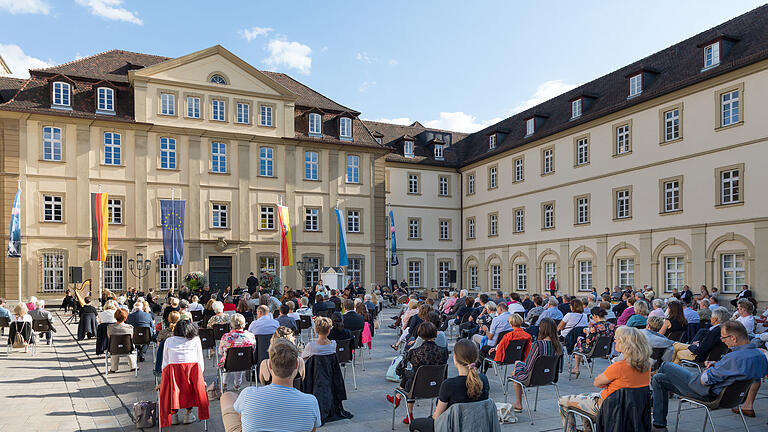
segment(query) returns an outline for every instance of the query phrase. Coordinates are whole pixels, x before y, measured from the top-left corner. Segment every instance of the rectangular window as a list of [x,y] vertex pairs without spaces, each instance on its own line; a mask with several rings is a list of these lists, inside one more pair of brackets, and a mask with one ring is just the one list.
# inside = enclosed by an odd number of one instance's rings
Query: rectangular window
[[347,232],[354,233],[361,233],[361,212],[358,210],[347,210]]
[[104,263],[103,269],[104,281],[104,287],[112,292],[117,293],[124,291],[124,261],[122,255],[114,254],[108,254]]
[[720,63],[719,52],[720,42],[716,42],[703,48],[704,52],[704,69],[716,66]]
[[491,265],[491,286],[494,292],[495,291],[501,290],[502,286],[501,279],[501,267],[498,265]]
[[99,87],[97,92],[98,96],[97,111],[101,111],[110,113],[114,113],[114,89],[103,87]]
[[516,277],[517,285],[516,289],[519,291],[527,291],[527,264],[518,264],[515,266],[516,272]]
[[685,264],[684,257],[680,256],[664,257],[665,273],[665,292],[671,292],[674,290],[682,291],[683,287],[685,284],[685,270],[684,272]]
[[449,273],[450,271],[450,262],[444,261],[440,261],[438,264],[438,280],[440,288],[445,288],[449,287],[450,283]]
[[340,118],[340,138],[352,138],[352,119],[345,117]]
[[524,180],[524,163],[523,158],[517,158],[519,159],[515,159],[514,164],[515,171],[514,172],[514,181],[516,182],[520,182]]
[[69,83],[61,82],[53,82],[53,105],[61,107],[70,107],[70,94],[71,87]]
[[212,203],[212,228],[228,228],[228,206],[225,204]]
[[274,230],[276,225],[275,222],[275,207],[271,206],[262,206],[260,210],[260,229],[265,230]]
[[319,153],[312,151],[305,151],[305,180],[319,180]]
[[408,281],[409,287],[416,288],[421,287],[421,261],[408,261]]
[[740,188],[740,174],[739,169],[731,169],[727,170],[720,171],[720,204],[731,204],[740,202],[741,197]]
[[720,96],[721,102],[721,126],[727,126],[738,123],[740,120],[739,105],[739,90],[736,90],[724,93]]
[[306,287],[313,287],[317,284],[320,279],[321,265],[321,259],[318,257],[304,257],[304,262],[308,264],[312,270],[305,271],[305,283]]
[[579,291],[591,291],[593,278],[592,271],[592,261],[578,261],[579,281]]
[[555,224],[554,213],[554,203],[546,203],[542,205],[543,217],[543,229],[550,229],[554,228]]
[[490,214],[489,217],[489,224],[488,235],[491,236],[497,236],[498,234],[498,214]]
[[443,160],[443,154],[444,146],[441,144],[435,144],[434,147],[434,155],[435,159],[439,160]]
[[499,169],[495,166],[489,168],[489,188],[493,189],[497,187],[497,171]]
[[679,124],[680,119],[679,114],[679,109],[673,109],[664,113],[664,120],[665,136],[664,134],[665,141],[670,141],[678,139],[680,137]]
[[309,136],[322,136],[322,128],[321,115],[316,113],[309,113]]
[[417,174],[408,174],[408,193],[411,194],[419,194],[419,175]]
[[160,113],[164,115],[175,116],[175,95],[171,93],[161,93],[161,108]]
[[663,183],[664,204],[663,211],[666,212],[675,212],[681,210],[680,201],[680,180],[672,180]]
[[621,258],[617,260],[618,276],[618,285],[623,288],[627,286],[634,287],[634,267],[635,269],[634,259],[630,258]]
[[108,201],[108,224],[112,224],[117,225],[122,224],[122,199],[113,199],[109,198]]
[[319,231],[319,209],[315,208],[306,208],[305,211],[305,231]]
[[43,128],[43,159],[47,161],[62,161],[62,137],[61,128],[47,126]]
[[200,119],[200,109],[201,99],[198,97],[190,97],[192,96],[186,98],[187,106],[187,117],[196,119]]
[[260,161],[259,170],[259,175],[267,177],[274,177],[274,149],[270,147],[260,147],[259,154]]
[[586,138],[581,138],[576,141],[576,165],[578,166],[585,165],[589,163],[589,143],[588,138],[584,137]]
[[449,178],[444,176],[440,176],[439,179],[439,187],[438,192],[439,196],[449,196],[450,192],[449,183]]
[[616,140],[616,145],[615,154],[618,155],[626,154],[631,152],[630,133],[630,128],[629,124],[625,124],[615,128]]
[[586,224],[590,222],[589,201],[589,197],[583,196],[585,197],[578,197],[576,200],[576,224]]
[[497,135],[495,134],[491,134],[493,135],[489,135],[489,150],[492,150],[496,148],[497,142]]
[[467,238],[470,239],[474,239],[476,234],[475,233],[475,219],[473,218],[468,218],[467,221]]
[[450,240],[450,221],[444,220],[440,220],[439,223],[439,236],[440,240]]
[[349,262],[347,267],[346,274],[352,282],[357,283],[362,283],[363,281],[362,277],[363,263],[363,259],[358,257],[350,257],[348,260]]
[[160,142],[160,168],[165,169],[176,169],[176,140],[173,138],[165,137],[161,137]]
[[515,209],[514,212],[515,217],[514,232],[519,233],[520,233],[524,232],[525,228],[524,209]]
[[467,192],[470,196],[471,195],[475,193],[475,178],[474,174],[469,174],[467,177]]
[[43,208],[44,206],[43,220],[46,222],[63,222],[63,197],[59,196],[47,195],[43,195]]
[[403,149],[405,157],[412,158],[414,157],[414,150],[413,141],[407,141],[409,140],[405,141],[404,142]]
[[581,116],[582,110],[582,99],[577,99],[571,102],[572,107],[572,113],[571,118],[577,118]]
[[475,290],[474,289],[479,286],[478,285],[478,267],[476,266],[473,266],[469,267],[469,289]]
[[63,252],[45,252],[41,254],[42,290],[47,293],[52,292],[64,292],[65,286],[64,279],[65,257]]
[[525,120],[526,132],[526,136],[528,136],[533,134],[535,130],[535,118],[532,118]]
[[722,292],[736,293],[740,291],[742,286],[746,283],[745,276],[745,255],[742,253],[726,253],[721,255],[721,280]]
[[237,123],[246,124],[250,123],[250,105],[247,103],[237,103],[237,107],[236,120]]
[[269,274],[275,274],[277,270],[277,264],[278,258],[273,256],[263,256],[259,258],[259,273],[262,274],[266,273]]
[[360,157],[356,155],[347,155],[347,183],[359,183],[360,179]]
[[553,148],[543,150],[542,155],[543,158],[542,163],[542,171],[543,175],[550,174],[554,172],[554,159]]
[[211,119],[215,121],[225,121],[225,101],[213,99],[211,107],[212,109],[212,114]]
[[271,106],[261,105],[260,108],[260,126],[273,127],[273,119],[272,108]]
[[639,95],[642,91],[642,74],[638,74],[633,76],[629,80],[629,97],[633,97]]
[[110,132],[104,132],[104,165],[121,165],[121,134]]
[[409,239],[419,239],[420,237],[420,220],[418,219],[413,218],[409,218],[409,232],[408,230],[409,235]]
[[211,148],[212,172],[217,173],[226,173],[227,171],[226,143],[212,142],[211,144]]
[[631,217],[631,193],[629,189],[621,189],[615,191],[615,199],[616,203],[615,218],[618,219],[626,219]]

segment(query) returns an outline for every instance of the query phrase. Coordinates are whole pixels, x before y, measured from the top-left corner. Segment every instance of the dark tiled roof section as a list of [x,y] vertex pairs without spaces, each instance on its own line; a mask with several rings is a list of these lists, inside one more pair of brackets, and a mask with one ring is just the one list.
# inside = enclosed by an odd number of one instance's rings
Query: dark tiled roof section
[[13,97],[18,91],[22,86],[25,81],[24,79],[13,78],[9,77],[0,77],[0,104],[7,102],[13,98]]
[[128,83],[128,71],[142,68],[160,63],[170,59],[166,57],[120,50],[111,50],[66,63],[47,68],[30,70],[32,75],[43,76],[61,74],[72,78],[76,77]]
[[[455,143],[465,138],[469,134],[432,128],[426,128],[416,121],[410,125],[401,125],[364,120],[365,125],[372,133],[376,132],[382,135],[382,143],[393,150],[387,157],[387,161],[450,167],[457,167],[461,164],[456,150]],[[434,159],[434,151],[432,146],[429,142],[427,132],[436,132],[442,134],[451,134],[451,146],[445,147],[443,160]],[[404,157],[401,138],[407,135],[414,138],[414,158]]]
[[[470,135],[458,144],[462,165],[466,165],[567,129],[674,91],[768,58],[768,5],[765,5],[624,67]],[[726,56],[722,57],[720,65],[702,73],[702,49],[698,45],[724,35],[731,36],[739,39]],[[641,68],[654,69],[660,72],[649,86],[638,96],[628,100],[628,80],[625,75],[641,70]],[[570,100],[582,94],[593,94],[598,96],[578,120],[571,120]],[[531,117],[534,113],[549,115],[531,137],[524,138],[525,132],[524,119]],[[488,150],[488,134],[493,131],[507,129],[510,134],[492,151]]]
[[98,118],[125,121],[133,121],[133,115],[134,103],[131,89],[126,86],[117,86],[116,97],[116,115],[95,114],[95,87],[89,82],[75,81],[75,85],[72,89],[71,105],[72,110],[51,109],[51,86],[49,80],[32,77],[26,80],[21,90],[9,101],[0,105],[0,110],[6,110],[59,115],[78,118]]
[[330,99],[299,82],[287,75],[282,73],[267,71],[262,71],[270,78],[297,95],[296,106],[319,108],[319,109],[340,112],[347,111],[357,116],[361,113],[350,109]]
[[356,117],[352,119],[352,128],[353,140],[341,140],[339,137],[339,115],[335,113],[326,113],[322,114],[322,137],[313,137],[308,134],[308,113],[313,110],[297,106],[295,109],[295,137],[304,141],[317,142],[346,145],[355,145],[383,149],[387,149],[387,147],[379,144],[372,136],[361,120]]

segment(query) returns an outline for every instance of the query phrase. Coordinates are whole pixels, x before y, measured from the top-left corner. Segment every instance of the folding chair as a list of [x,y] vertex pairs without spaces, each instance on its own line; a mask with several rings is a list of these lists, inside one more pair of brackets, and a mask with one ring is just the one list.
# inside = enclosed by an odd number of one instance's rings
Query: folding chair
[[600,358],[609,360],[612,352],[613,340],[613,336],[601,336],[596,339],[594,347],[590,353],[573,352],[573,355],[582,358],[585,364],[589,364],[590,376],[592,378],[595,360]]
[[10,323],[8,319],[4,317],[0,317],[0,330],[1,328],[4,333],[4,329],[10,327]]
[[223,367],[218,368],[218,376],[220,383],[220,390],[223,395],[224,392],[223,386],[226,373],[242,372],[250,372],[254,370],[253,347],[231,347],[226,350],[225,360]]
[[[447,364],[443,365],[426,365],[418,367],[414,374],[410,389],[406,390],[399,388],[395,388],[395,395],[400,394],[406,401],[405,406],[407,411],[408,402],[413,402],[420,399],[431,399],[430,412],[430,416],[434,406],[434,399],[438,397],[441,384],[445,379],[447,375]],[[392,419],[392,429],[394,432],[396,406],[393,402]]]
[[[721,342],[714,347],[710,352],[707,357],[706,361],[718,361],[727,353],[729,349],[726,345]],[[705,362],[701,362],[701,363],[691,360],[680,359],[680,366],[691,367],[696,367],[701,374]]]
[[[535,387],[536,389],[534,412],[537,408],[538,395],[540,386],[550,385],[554,386],[557,399],[559,399],[559,392],[556,381],[558,377],[559,363],[562,359],[562,354],[555,356],[542,356],[535,359],[531,372],[525,381],[518,380],[513,377],[507,377],[507,386],[510,381],[514,383],[519,384],[522,388],[522,392],[532,426],[534,423],[526,391],[528,387]],[[505,404],[507,401],[507,395],[505,395]]]
[[[105,352],[105,377],[108,377],[110,365],[109,360],[112,355],[130,355],[134,350],[132,335],[126,334],[121,335],[114,335],[109,338],[108,348]],[[138,364],[135,370],[135,376],[138,377]]]
[[345,378],[347,364],[350,363],[352,368],[354,388],[357,390],[355,367],[353,356],[353,352],[352,347],[353,339],[345,339],[341,340],[336,340],[336,354],[339,365],[344,368],[344,376]]
[[[51,332],[50,335],[50,339],[51,345],[54,345],[52,326],[50,322],[46,319],[35,319],[32,324],[33,332],[34,334]],[[37,344],[33,344],[33,356],[35,351]]]
[[353,336],[353,347],[352,345],[354,357],[359,355],[362,365],[362,370],[365,371],[364,357],[362,352],[364,345],[362,342],[362,330],[357,330],[351,332]]
[[297,327],[302,331],[308,329],[310,330],[308,340],[311,340],[312,336],[313,329],[312,320],[311,316],[307,315],[300,315],[300,319],[297,323]]
[[214,338],[216,342],[219,342],[224,335],[230,331],[230,325],[228,324],[214,324],[212,328],[214,334]]
[[152,345],[153,355],[153,363],[156,351],[155,346],[151,338],[151,328],[147,327],[134,327],[133,340],[134,345],[137,347],[137,350],[141,350],[145,345]]
[[682,404],[686,402],[696,406],[705,408],[706,414],[702,431],[706,430],[707,420],[708,420],[713,432],[717,432],[712,419],[711,412],[718,409],[727,409],[737,407],[742,421],[746,431],[750,432],[741,409],[741,405],[745,401],[749,389],[753,381],[749,380],[743,380],[737,381],[721,390],[717,398],[711,401],[707,401],[691,398],[693,397],[681,397],[677,412],[675,427],[675,432],[677,432],[679,424],[680,414]]
[[[216,341],[214,337],[214,330],[210,328],[199,328],[199,336],[201,344],[203,350],[209,350],[213,349],[215,353],[215,361],[214,366],[218,364],[218,354]],[[210,354],[208,358],[211,358]]]
[[[515,361],[523,360],[523,349],[528,341],[525,340],[512,340],[506,347],[503,361],[499,362],[490,357],[486,357],[483,359],[484,363],[490,363],[499,379],[503,392],[506,396],[507,392],[506,379],[509,365],[514,365]],[[501,365],[504,367],[503,376],[500,372]]]
[[[192,320],[194,323],[201,323],[203,319],[203,311],[201,310],[195,310],[190,312]],[[202,325],[198,324],[198,327]]]

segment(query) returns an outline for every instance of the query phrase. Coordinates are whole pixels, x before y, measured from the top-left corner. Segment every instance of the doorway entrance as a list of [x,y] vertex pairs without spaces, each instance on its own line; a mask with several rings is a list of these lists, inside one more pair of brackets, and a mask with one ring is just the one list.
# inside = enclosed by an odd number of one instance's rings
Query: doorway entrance
[[232,256],[209,256],[209,267],[208,271],[209,275],[209,284],[212,291],[220,290],[232,285]]

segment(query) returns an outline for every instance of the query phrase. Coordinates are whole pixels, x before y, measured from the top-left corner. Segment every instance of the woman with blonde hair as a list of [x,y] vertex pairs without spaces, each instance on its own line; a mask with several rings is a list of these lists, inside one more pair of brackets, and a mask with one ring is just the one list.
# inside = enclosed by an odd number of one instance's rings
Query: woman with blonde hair
[[[20,332],[27,343],[31,343],[33,335],[32,332],[32,324],[33,320],[25,303],[18,303],[13,310],[13,324],[10,326],[8,338],[8,345],[11,346],[14,341],[15,335]],[[25,345],[24,352],[28,352],[28,345]]]
[[311,342],[306,345],[300,357],[305,360],[314,355],[330,355],[336,353],[336,341],[328,339],[328,336],[333,325],[331,319],[326,317],[317,317],[315,320],[315,330],[319,338],[315,342]]
[[156,339],[156,343],[159,345],[163,341],[172,336],[176,325],[181,318],[181,314],[177,311],[172,311],[168,316],[168,326],[160,330],[157,334]]
[[[275,344],[284,343],[289,343],[295,346],[295,336],[292,330],[287,327],[282,326],[277,328],[270,341],[270,351]],[[261,361],[259,368],[259,379],[262,384],[269,383],[272,379],[269,367],[268,358]],[[298,374],[303,380],[305,369],[304,358],[298,357]]]
[[[649,386],[652,350],[645,335],[639,330],[632,327],[622,326],[617,329],[615,335],[615,349],[622,354],[623,359],[618,360],[612,364],[601,374],[596,377],[593,383],[595,387],[604,388],[601,393],[586,393],[575,395],[568,395],[560,397],[558,402],[561,416],[564,426],[566,419],[566,412],[569,407],[577,408],[590,414],[596,418],[603,401],[612,393],[623,388],[639,388]],[[585,424],[583,430],[588,431],[589,427]]]

